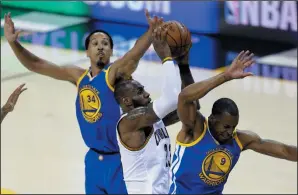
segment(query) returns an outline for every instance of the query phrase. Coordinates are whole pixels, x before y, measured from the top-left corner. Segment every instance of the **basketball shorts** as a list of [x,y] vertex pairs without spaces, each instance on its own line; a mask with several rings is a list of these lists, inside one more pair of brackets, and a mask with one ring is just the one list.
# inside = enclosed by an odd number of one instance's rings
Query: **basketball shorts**
[[90,149],[87,153],[85,157],[85,190],[86,194],[127,194],[127,191],[123,175],[123,170],[122,166],[120,153],[106,154],[100,153],[93,149]]

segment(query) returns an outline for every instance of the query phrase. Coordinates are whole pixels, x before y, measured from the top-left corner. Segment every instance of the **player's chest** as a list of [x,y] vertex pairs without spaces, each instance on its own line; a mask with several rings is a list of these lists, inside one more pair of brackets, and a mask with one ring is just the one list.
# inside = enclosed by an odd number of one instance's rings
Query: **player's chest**
[[220,147],[212,145],[208,145],[207,142],[204,146],[203,142],[202,144],[198,145],[194,148],[190,149],[186,148],[184,161],[186,166],[183,167],[185,175],[191,175],[193,179],[198,180],[203,183],[207,185],[216,186],[221,184],[225,182],[229,174],[238,160],[240,155],[238,151],[233,149],[233,147]]

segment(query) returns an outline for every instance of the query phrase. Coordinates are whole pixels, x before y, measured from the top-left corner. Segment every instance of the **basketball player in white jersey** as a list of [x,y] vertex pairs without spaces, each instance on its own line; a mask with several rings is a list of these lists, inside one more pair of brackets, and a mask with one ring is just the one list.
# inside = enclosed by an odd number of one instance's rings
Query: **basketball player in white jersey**
[[[116,82],[114,95],[117,101],[120,105],[124,113],[119,120],[117,127],[117,138],[119,142],[121,157],[124,173],[124,179],[126,184],[127,190],[129,194],[164,194],[168,193],[169,185],[169,172],[171,156],[170,143],[170,139],[163,120],[167,115],[177,109],[178,95],[181,90],[181,80],[177,78],[179,74],[176,69],[171,57],[171,51],[165,40],[166,30],[160,28],[155,31],[153,38],[153,45],[156,52],[163,62],[162,69],[164,79],[161,96],[156,101],[151,102],[150,94],[144,90],[144,86],[134,80],[121,80]],[[169,124],[169,120],[165,123]]]

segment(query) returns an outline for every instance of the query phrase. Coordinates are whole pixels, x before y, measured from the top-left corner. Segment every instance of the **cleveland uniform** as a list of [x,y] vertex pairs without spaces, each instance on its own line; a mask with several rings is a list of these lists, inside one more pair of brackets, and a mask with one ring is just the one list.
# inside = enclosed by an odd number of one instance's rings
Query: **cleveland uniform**
[[233,138],[230,144],[223,144],[221,145],[214,139],[209,130],[207,119],[204,124],[204,129],[202,135],[195,141],[189,144],[184,144],[177,141],[176,147],[173,158],[171,169],[171,181],[169,194],[221,194],[230,172],[238,161],[242,148],[242,146],[237,136],[236,130],[234,133]]
[[[117,137],[119,144],[124,175],[124,180],[129,194],[168,194],[170,177],[169,173],[170,169],[171,150],[170,139],[164,123],[160,120],[153,125],[153,130],[147,138],[144,145],[138,149],[132,149],[127,146],[122,142],[118,132]],[[123,118],[126,114],[124,114],[119,121]]]
[[127,194],[126,187],[123,178],[123,173],[119,149],[115,129],[121,114],[120,108],[114,97],[114,88],[109,84],[108,79],[109,65],[102,70],[99,74],[92,78],[89,69],[85,72],[77,82],[78,92],[76,103],[76,113],[82,136],[86,144],[90,149],[87,153],[85,159],[85,186],[87,194]]

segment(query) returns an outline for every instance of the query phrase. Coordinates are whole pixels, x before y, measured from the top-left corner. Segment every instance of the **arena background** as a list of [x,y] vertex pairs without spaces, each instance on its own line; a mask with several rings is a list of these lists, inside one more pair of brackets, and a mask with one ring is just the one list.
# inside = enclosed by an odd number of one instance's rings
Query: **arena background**
[[[257,62],[249,71],[255,73],[255,77],[229,82],[212,91],[201,100],[203,114],[208,117],[214,100],[223,97],[229,97],[236,101],[240,110],[240,118],[239,129],[253,130],[263,137],[277,140],[290,144],[297,145],[297,1],[144,1],[1,1],[1,106],[5,103],[10,93],[21,83],[26,83],[28,90],[22,94],[13,113],[9,114],[1,126],[1,187],[12,189],[19,193],[84,193],[84,156],[87,149],[81,137],[75,116],[74,102],[76,97],[76,88],[65,82],[58,81],[29,72],[20,64],[3,36],[4,14],[10,11],[16,28],[27,31],[20,39],[25,47],[37,55],[61,65],[72,64],[87,68],[88,60],[84,51],[84,40],[89,31],[100,28],[108,31],[114,39],[115,47],[113,60],[127,52],[147,29],[147,23],[143,11],[146,7],[151,13],[161,16],[166,20],[176,20],[185,24],[191,30],[193,46],[190,52],[190,62],[195,80],[200,81],[216,74],[223,70],[241,50],[248,49],[256,54]],[[248,151],[243,153],[237,165],[230,175],[224,193],[297,193],[297,164],[260,155],[253,152]],[[134,77],[143,83],[155,99],[160,95],[159,85],[161,81],[160,61],[151,46],[142,59]],[[180,128],[180,123],[168,128],[172,141],[172,153],[174,149],[175,137]]]

